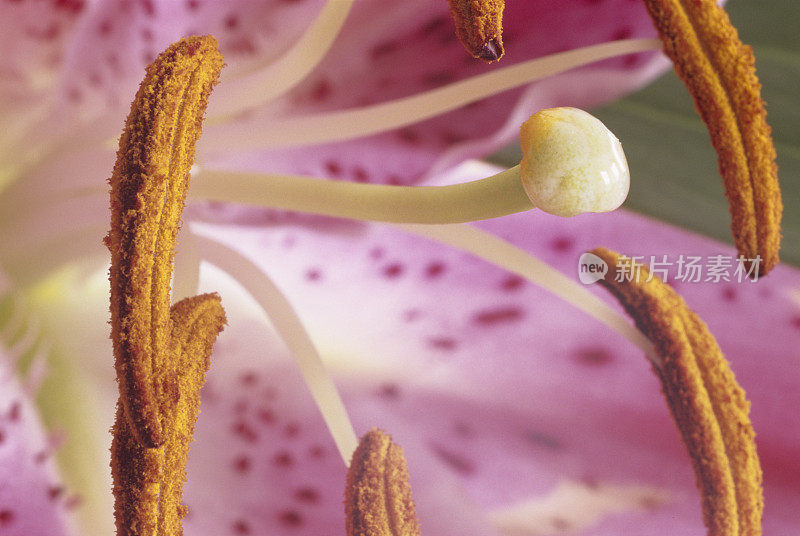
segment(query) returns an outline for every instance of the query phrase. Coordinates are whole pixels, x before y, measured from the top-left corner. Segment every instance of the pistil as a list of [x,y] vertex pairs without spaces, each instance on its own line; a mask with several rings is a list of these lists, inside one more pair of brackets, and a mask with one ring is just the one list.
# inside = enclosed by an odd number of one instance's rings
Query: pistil
[[619,140],[598,120],[586,112],[573,108],[555,108],[537,112],[521,126],[522,161],[520,165],[481,180],[441,187],[408,187],[324,181],[310,177],[205,171],[198,174],[193,194],[198,199],[259,205],[346,218],[397,223],[417,223],[436,224],[469,222],[499,217],[537,207],[555,215],[572,216],[586,212],[606,212],[616,209],[626,198],[629,187],[628,166]]

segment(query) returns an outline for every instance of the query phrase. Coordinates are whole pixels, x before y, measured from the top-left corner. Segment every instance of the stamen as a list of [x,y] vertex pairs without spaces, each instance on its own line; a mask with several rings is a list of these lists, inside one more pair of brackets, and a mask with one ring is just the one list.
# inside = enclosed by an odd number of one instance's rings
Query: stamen
[[284,94],[293,88],[315,69],[330,48],[341,29],[355,0],[328,0],[316,19],[291,49],[273,64],[265,68],[257,69],[244,79],[236,80],[229,80],[223,77],[224,84],[217,90],[217,97],[210,106],[206,125],[213,124],[237,114],[262,105],[274,98]]
[[346,465],[356,448],[358,441],[346,409],[333,380],[311,339],[291,304],[279,289],[263,271],[239,253],[215,241],[199,235],[194,235],[193,239],[202,253],[203,258],[226,272],[242,285],[261,307],[285,343],[296,362],[322,415]]
[[456,25],[456,35],[470,54],[489,63],[499,60],[504,54],[502,39],[502,19],[504,7],[504,0],[449,0],[450,11]]
[[120,143],[111,183],[111,229],[105,241],[111,252],[111,296],[112,336],[120,395],[113,432],[111,468],[114,481],[115,515],[118,536],[180,534],[186,508],[180,504],[187,457],[199,408],[201,390],[213,345],[226,320],[218,295],[208,294],[188,298],[169,308],[173,250],[185,198],[190,170],[207,100],[224,62],[213,37],[190,37],[172,45],[151,64],[135,98]]
[[761,86],[755,72],[755,61],[751,47],[743,45],[724,10],[713,0],[645,0],[646,4],[662,40],[664,52],[673,61],[676,72],[688,87],[700,116],[706,124],[719,157],[719,166],[730,207],[734,240],[740,255],[749,260],[761,258],[758,275],[766,275],[779,261],[781,213],[783,209],[777,175],[776,155],[760,91]]
[[[755,447],[753,430],[748,416],[749,404],[713,337],[698,316],[688,308],[680,296],[657,277],[651,276],[645,267],[604,248],[592,251],[610,266],[605,278],[601,281],[620,301],[639,327],[654,343],[662,363],[653,368],[659,377],[671,411],[692,459],[703,506],[704,520],[710,535],[756,536],[761,534],[761,517],[763,508],[762,475]],[[631,280],[618,281],[615,266],[631,274]]]
[[171,308],[171,334],[167,359],[176,373],[174,377],[164,379],[159,406],[168,436],[163,446],[149,449],[138,441],[125,414],[121,402],[118,406],[112,444],[112,475],[114,479],[115,511],[118,536],[148,534],[165,536],[181,533],[181,520],[187,512],[181,501],[186,464],[200,405],[200,394],[210,362],[210,356],[214,341],[225,323],[225,313],[216,294],[205,294],[180,301]]
[[419,536],[420,532],[412,498],[408,471],[402,449],[392,441],[391,437],[376,428],[364,435],[354,453],[347,477],[345,497],[346,525],[347,536]]
[[186,39],[171,46],[150,65],[133,103],[120,144],[117,160],[111,180],[111,230],[105,240],[113,259],[110,273],[111,289],[112,337],[122,405],[134,435],[143,446],[152,448],[163,444],[168,434],[163,428],[157,405],[157,374],[167,371],[165,359],[169,337],[170,284],[173,251],[201,122],[208,97],[222,67],[223,60],[212,37]]
[[657,50],[661,42],[653,39],[632,39],[611,42],[560,53],[500,69],[421,94],[367,107],[296,118],[271,121],[269,130],[243,129],[244,123],[217,125],[209,129],[201,146],[207,151],[238,151],[311,145],[345,140],[383,132],[425,120],[510,89],[590,63],[622,55]]

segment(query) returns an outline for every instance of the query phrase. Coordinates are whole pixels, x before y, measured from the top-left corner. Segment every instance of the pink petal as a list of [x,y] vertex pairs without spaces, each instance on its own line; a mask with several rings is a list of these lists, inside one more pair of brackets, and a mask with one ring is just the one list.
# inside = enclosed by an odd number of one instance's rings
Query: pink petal
[[[240,230],[226,233],[232,244],[257,255],[266,272],[285,290],[336,374],[359,433],[373,426],[384,426],[407,451],[423,529],[428,534],[446,533],[450,521],[467,519],[476,532],[491,534],[489,519],[528,500],[542,501],[567,483],[606,505],[602,516],[588,519],[580,501],[532,520],[534,530],[580,528],[585,535],[702,533],[702,519],[691,466],[647,360],[620,336],[535,287],[471,257],[385,227],[341,224],[331,236],[304,229],[277,229],[268,235]],[[291,524],[312,534],[318,526],[342,527],[341,498],[344,469],[281,344],[260,331],[249,315],[229,308],[231,331],[221,339],[198,432],[187,495],[197,525],[243,523],[252,534],[266,534]],[[678,289],[711,327],[749,397],[765,475],[767,533],[783,533],[800,525],[798,428],[788,419],[799,402],[797,369],[792,349],[800,342],[799,307],[792,294],[800,287],[800,271],[782,266],[759,283],[682,284]],[[562,219],[539,213],[528,213],[481,224],[574,277],[579,253],[601,244],[631,255],[735,255],[733,248],[627,212]],[[310,485],[319,500],[311,505],[296,497]],[[220,483],[221,493],[208,494],[209,482]]]
[[63,535],[72,534],[69,510],[78,505],[76,496],[69,495],[59,480],[52,457],[56,447],[54,438],[45,435],[32,399],[30,389],[20,385],[13,366],[6,355],[0,354],[0,483],[0,533],[9,536],[26,536],[34,534]]
[[[60,75],[58,95],[62,105],[74,107],[88,113],[126,109],[142,76],[144,68],[166,46],[184,36],[196,34],[215,34],[232,71],[257,61],[263,63],[277,57],[299,36],[320,6],[322,2],[264,2],[253,0],[219,3],[206,0],[145,0],[136,2],[117,0],[90,3],[75,0],[56,3],[57,9],[41,6],[40,12],[26,4],[6,3],[4,21],[10,26],[9,41],[15,43],[12,60],[18,71],[30,58],[47,57],[49,66]],[[46,40],[55,43],[48,50],[40,44],[33,28],[45,27],[37,33],[56,33]]]

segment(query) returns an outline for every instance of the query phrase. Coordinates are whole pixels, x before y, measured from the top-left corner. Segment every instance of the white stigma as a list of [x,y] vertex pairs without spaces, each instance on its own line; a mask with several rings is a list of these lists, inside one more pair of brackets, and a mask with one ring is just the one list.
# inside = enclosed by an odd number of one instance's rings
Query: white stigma
[[551,214],[567,217],[586,212],[608,212],[620,206],[627,197],[630,182],[628,166],[620,142],[608,128],[594,116],[580,109],[564,107],[542,110],[533,115],[522,125],[520,133],[523,156],[520,165],[523,188],[534,205]]

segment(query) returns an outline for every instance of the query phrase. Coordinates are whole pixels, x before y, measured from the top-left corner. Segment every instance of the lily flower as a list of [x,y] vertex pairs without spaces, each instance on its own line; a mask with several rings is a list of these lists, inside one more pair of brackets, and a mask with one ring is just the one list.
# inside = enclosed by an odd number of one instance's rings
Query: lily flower
[[[233,213],[236,222],[273,222],[269,232],[220,224],[220,214],[205,208],[182,239],[187,270],[176,277],[176,297],[197,286],[197,254],[236,276],[237,284],[218,271],[203,269],[198,285],[225,295],[230,325],[217,344],[188,468],[186,531],[199,534],[328,533],[345,524],[341,500],[345,472],[334,443],[283,342],[267,329],[251,298],[273,282],[283,290],[320,349],[359,432],[377,424],[389,430],[406,451],[421,525],[427,534],[689,533],[702,528],[690,467],[646,363],[629,342],[514,275],[393,228],[249,211]],[[355,33],[348,43],[346,25],[332,50],[303,85],[277,78],[284,91],[268,107],[230,97],[209,111],[208,160],[198,159],[197,180],[208,169],[246,169],[383,183],[447,184],[476,176],[469,166],[443,176],[442,171],[469,155],[498,146],[531,108],[580,100],[590,103],[639,84],[657,72],[663,61],[633,59],[539,83],[537,92],[491,99],[454,123],[455,114],[363,140],[339,141],[403,125],[382,109],[376,126],[344,121],[340,132],[325,130],[328,111],[415,92],[418,81],[393,66],[408,65],[417,44],[427,58],[449,64],[447,43],[422,43],[421,27],[442,39],[441,23],[416,26],[427,10],[398,8],[417,30],[384,42],[391,9],[366,3],[358,18],[347,18]],[[116,102],[102,82],[80,87],[59,84],[53,109],[13,109],[12,117],[26,127],[6,146],[9,153],[26,148],[3,174],[3,267],[26,301],[49,309],[37,315],[70,359],[55,362],[95,384],[88,396],[102,403],[92,409],[78,402],[78,419],[60,423],[90,444],[98,428],[106,430],[113,417],[108,343],[105,339],[106,289],[89,259],[99,248],[91,231],[107,214],[95,195],[97,178],[107,176],[113,152],[103,145]],[[754,403],[754,421],[762,436],[769,531],[781,532],[798,525],[791,502],[798,481],[791,474],[796,441],[777,409],[791,401],[794,372],[787,352],[796,336],[795,271],[781,267],[757,285],[687,285],[685,295],[712,327]],[[632,254],[657,243],[661,254],[731,252],[720,245],[626,213],[561,220],[526,213],[479,225],[572,274],[576,254],[601,243]],[[45,443],[25,394],[7,373],[8,408],[27,408],[18,427],[20,409],[10,411],[4,468],[25,467],[1,496],[0,526],[12,534],[69,533],[58,492],[43,505],[41,483],[55,478],[50,462],[30,466],[30,455]],[[64,3],[75,13],[53,27],[74,25],[82,31],[63,58],[70,76],[81,75],[105,49],[140,54],[126,37],[115,34],[112,13],[127,5]],[[257,37],[270,17],[180,18],[166,6],[144,3],[126,15],[156,21],[139,30],[143,41],[170,43],[194,21],[200,34],[216,24]],[[80,468],[97,471],[82,483],[86,531],[109,532],[98,488],[110,489],[102,462]],[[240,63],[239,95],[260,95],[259,64],[273,61],[277,41],[264,56]],[[370,51],[373,62],[386,58],[390,79],[369,87],[358,75],[371,64],[353,59],[353,50]],[[626,8],[634,28],[615,37],[649,34],[644,13]],[[783,330],[752,316],[751,305],[765,303]],[[507,24],[506,46],[528,40],[528,31]],[[594,14],[620,19],[589,4],[575,9],[576,19]],[[233,50],[260,51],[258,40],[231,40]],[[583,44],[562,28],[547,43]],[[66,117],[75,122],[67,139],[53,126]],[[476,67],[461,63],[458,71],[433,83],[455,80]],[[757,353],[773,357],[767,370],[749,357]],[[92,27],[110,37],[108,46],[86,33]],[[68,170],[60,184],[52,185],[54,169]],[[133,64],[124,57],[119,88]],[[62,266],[75,267],[47,280],[41,278]],[[187,2],[184,9],[203,13],[202,2]],[[588,89],[571,82],[583,78],[594,81]],[[90,97],[111,97],[99,109]],[[291,111],[314,115],[293,122]],[[313,151],[291,146],[313,140]],[[307,6],[294,6],[298,22]],[[22,346],[25,360],[37,350]],[[34,226],[19,224],[33,213]]]

